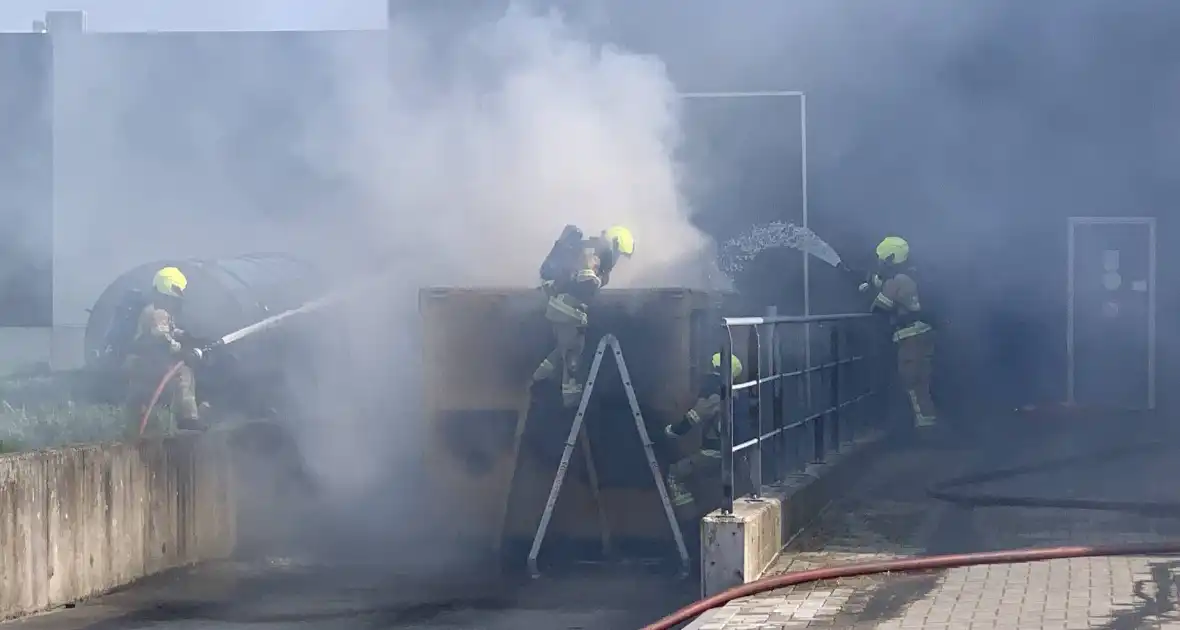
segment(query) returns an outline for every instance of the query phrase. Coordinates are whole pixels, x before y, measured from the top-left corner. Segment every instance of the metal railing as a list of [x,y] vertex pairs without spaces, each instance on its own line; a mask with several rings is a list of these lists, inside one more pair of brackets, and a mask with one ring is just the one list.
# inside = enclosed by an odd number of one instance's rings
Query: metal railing
[[[735,492],[734,462],[741,462],[748,470],[749,495],[757,497],[765,486],[781,482],[793,473],[804,471],[809,463],[824,463],[830,454],[837,453],[864,430],[874,417],[885,413],[873,414],[868,402],[882,388],[875,386],[881,334],[873,329],[874,317],[865,313],[800,316],[778,316],[772,306],[766,316],[723,319],[721,453],[722,513],[732,513]],[[733,384],[731,360],[734,354],[734,331],[748,332],[743,373],[752,374],[751,380]],[[778,328],[789,325],[802,334],[801,344],[793,344]],[[735,414],[735,401],[741,399],[747,413]],[[825,353],[814,353],[816,343],[827,346]],[[814,365],[811,357],[826,355],[826,359]]]

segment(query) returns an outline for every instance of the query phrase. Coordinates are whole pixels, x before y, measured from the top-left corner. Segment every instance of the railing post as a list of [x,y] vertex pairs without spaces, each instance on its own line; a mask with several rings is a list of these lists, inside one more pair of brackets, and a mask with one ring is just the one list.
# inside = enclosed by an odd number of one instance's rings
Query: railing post
[[[785,457],[787,438],[783,430],[785,423],[785,406],[786,402],[785,385],[781,377],[777,377],[771,386],[772,402],[773,407],[771,411],[773,430],[777,432],[775,436],[771,451],[773,475],[776,482],[783,480],[784,476]],[[777,325],[771,325],[769,344],[770,370],[776,375],[780,374],[783,368],[780,344],[777,337]],[[771,305],[767,310],[768,317],[777,317],[777,307]]]
[[832,359],[832,371],[830,381],[830,394],[832,414],[832,425],[831,429],[832,437],[831,443],[834,451],[839,452],[842,446],[840,380],[841,365],[840,338],[841,325],[833,324],[830,335],[830,351]]
[[[754,452],[750,458],[751,494],[754,498],[759,497],[763,483],[763,444],[762,437],[765,433],[767,408],[773,404],[768,401],[770,391],[767,385],[767,378],[774,376],[773,367],[767,357],[768,346],[764,341],[769,338],[773,338],[774,324],[763,324],[755,326],[755,346],[758,384],[756,385],[757,391],[756,430]],[[767,308],[767,317],[773,317],[772,309]]]
[[[813,428],[813,454],[815,463],[822,463],[826,461],[827,443],[827,419],[828,413],[824,409],[823,411],[815,412]],[[809,381],[808,389],[810,392],[811,386]],[[810,365],[806,368],[810,371]]]
[[721,353],[721,425],[720,429],[721,439],[721,477],[723,496],[722,513],[727,514],[732,514],[734,501],[733,468],[734,457],[733,448],[733,396],[732,347],[730,336],[730,329],[728,325],[724,325]]

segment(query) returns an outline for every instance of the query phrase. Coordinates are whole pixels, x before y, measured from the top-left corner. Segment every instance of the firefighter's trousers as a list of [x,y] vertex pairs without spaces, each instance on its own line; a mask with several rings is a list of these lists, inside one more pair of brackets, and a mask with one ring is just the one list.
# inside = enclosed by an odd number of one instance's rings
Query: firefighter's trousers
[[667,478],[668,491],[678,519],[683,522],[698,518],[700,507],[691,487],[719,483],[721,468],[721,454],[719,450],[703,448],[701,450],[679,460],[669,467]]
[[546,381],[554,375],[559,364],[561,368],[561,388],[563,401],[566,406],[576,406],[580,400],[584,388],[577,378],[585,345],[586,330],[588,318],[585,310],[586,306],[568,294],[560,294],[550,298],[546,313],[546,319],[551,323],[556,339],[556,346],[535,370],[532,378],[534,382]]
[[[124,405],[128,433],[133,436],[139,433],[141,419],[154,392],[164,375],[171,367],[171,363],[133,358],[128,367],[127,395]],[[164,389],[159,400],[159,404],[169,406],[176,417],[178,426],[184,428],[198,424],[199,412],[195,392],[195,379],[192,369],[187,365],[182,365]],[[149,426],[144,431],[159,431],[161,427]]]
[[931,396],[930,389],[935,341],[934,331],[927,331],[897,340],[898,365],[899,373],[903,386],[906,390],[914,415],[916,426],[927,426],[933,424],[938,416]]

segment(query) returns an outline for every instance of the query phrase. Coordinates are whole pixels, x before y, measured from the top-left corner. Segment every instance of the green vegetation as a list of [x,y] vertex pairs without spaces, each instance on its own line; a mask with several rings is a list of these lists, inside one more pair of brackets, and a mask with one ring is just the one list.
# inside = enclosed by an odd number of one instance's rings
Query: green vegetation
[[121,408],[88,394],[94,389],[91,377],[83,371],[53,372],[43,365],[19,371],[0,381],[0,453],[43,448],[72,444],[117,440],[124,436],[125,422]]

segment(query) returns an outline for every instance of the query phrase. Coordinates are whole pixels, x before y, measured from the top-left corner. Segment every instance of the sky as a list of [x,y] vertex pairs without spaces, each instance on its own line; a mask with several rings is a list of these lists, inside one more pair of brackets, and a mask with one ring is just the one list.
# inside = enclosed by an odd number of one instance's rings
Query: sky
[[258,30],[322,30],[375,29],[384,28],[386,9],[385,0],[73,0],[4,0],[0,5],[0,32],[29,32],[34,20],[43,19],[45,11],[66,10],[82,10],[87,12],[88,29],[95,31]]

